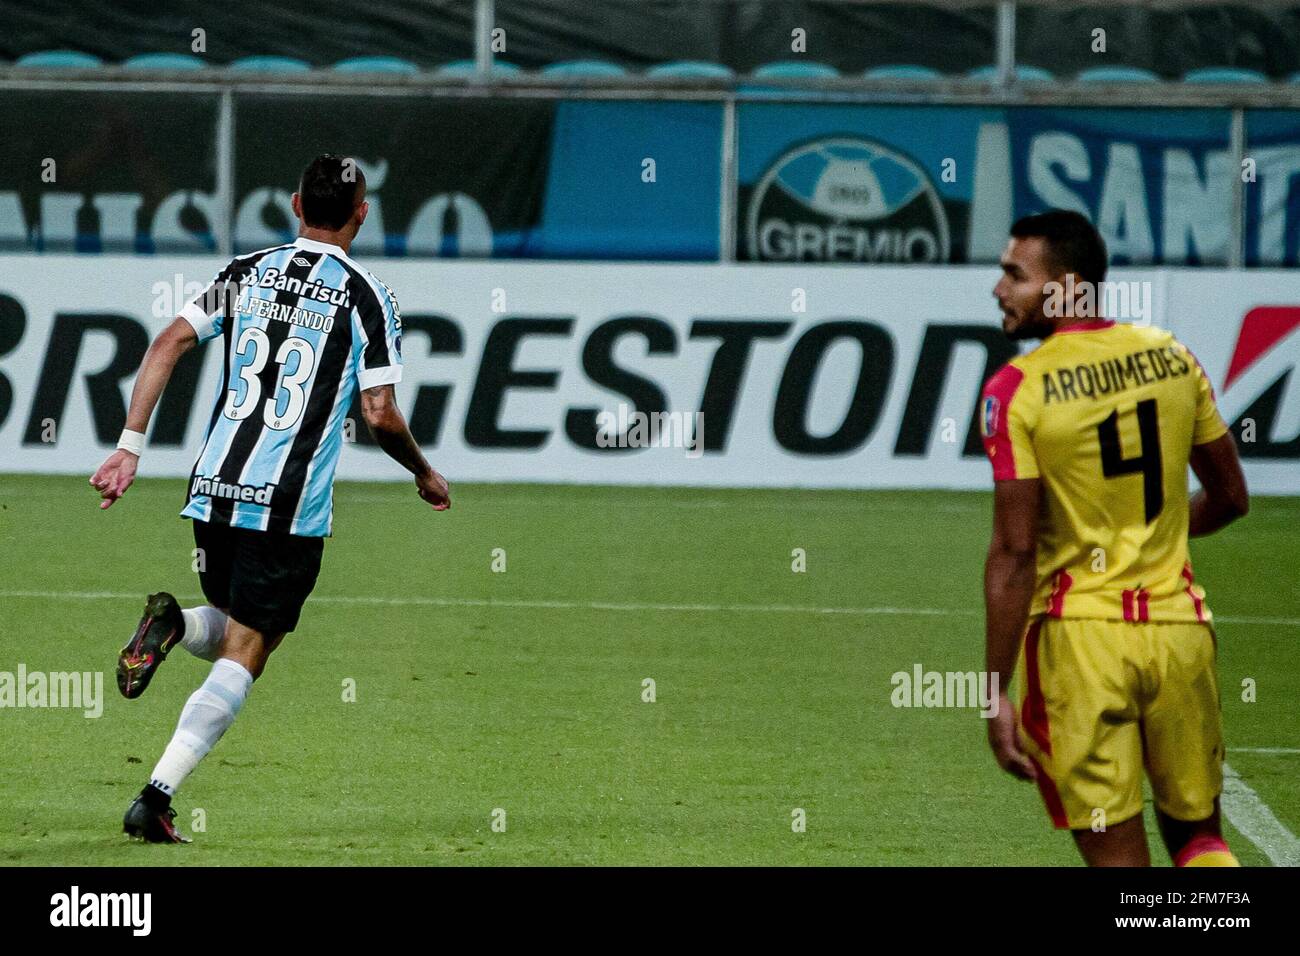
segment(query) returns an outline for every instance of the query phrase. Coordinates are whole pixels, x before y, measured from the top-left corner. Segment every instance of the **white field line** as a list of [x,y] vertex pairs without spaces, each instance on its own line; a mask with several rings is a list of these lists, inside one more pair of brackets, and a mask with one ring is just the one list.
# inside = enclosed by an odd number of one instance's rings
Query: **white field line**
[[1300,748],[1280,747],[1234,747],[1226,749],[1231,753],[1241,753],[1271,755],[1300,755]]
[[[662,511],[666,509],[685,510],[717,510],[740,507],[748,511],[808,512],[857,515],[868,518],[872,513],[931,513],[976,514],[989,509],[977,503],[877,502],[862,504],[793,500],[789,499],[757,505],[753,499],[667,499],[660,501],[619,501],[611,505],[619,510],[637,509]],[[397,496],[362,492],[351,493],[335,491],[335,503],[363,503],[391,504],[399,500]],[[475,506],[476,511],[523,507],[536,508],[540,499],[508,498],[493,498]],[[558,498],[544,499],[549,510],[562,501]],[[587,511],[598,516],[598,511]]]
[[[465,607],[521,609],[600,610],[627,612],[684,612],[789,613],[841,615],[956,616],[974,612],[927,608],[869,607],[823,607],[791,605],[630,603],[622,602],[586,602],[555,600],[514,600],[426,597],[412,596],[404,597],[315,595],[308,599],[314,604],[404,606]],[[103,591],[68,591],[0,590],[0,598],[95,600],[138,600],[143,596],[135,592]]]
[[[851,616],[979,617],[982,612],[973,610],[915,607],[875,606],[844,607],[776,604],[733,604],[572,601],[558,600],[490,599],[408,596],[400,597],[331,595],[314,595],[309,599],[312,604],[391,606],[470,607],[516,609],[597,610],[620,612],[776,613]],[[142,597],[141,593],[113,591],[0,590],[0,598],[27,599],[112,600],[136,600]],[[1277,617],[1215,616],[1218,623],[1300,627],[1300,618]],[[186,598],[200,599],[195,595],[180,595]]]
[[1231,824],[1262,851],[1275,866],[1300,866],[1300,841],[1281,823],[1253,789],[1249,787],[1236,771],[1225,762],[1223,769],[1224,780],[1221,802],[1222,809]]
[[[677,498],[666,496],[661,500],[618,500],[610,504],[617,509],[680,510],[713,510],[741,508],[751,512],[756,508],[789,512],[811,512],[844,513],[868,516],[873,512],[971,514],[989,511],[988,506],[980,502],[874,501],[868,503],[804,500],[787,496],[757,506],[754,497],[718,498]],[[561,494],[550,494],[533,497],[491,495],[475,503],[475,512],[493,511],[509,508],[536,508],[541,501],[550,511],[569,503]],[[414,495],[403,482],[390,493],[335,488],[334,499],[336,504],[366,503],[394,504]],[[33,488],[14,490],[0,486],[0,498],[44,499],[65,494],[62,488]],[[892,489],[793,489],[797,492],[804,491],[887,493]],[[573,506],[592,513],[588,505],[574,502]],[[779,492],[783,489],[753,489],[760,493]],[[90,503],[97,504],[92,489]]]

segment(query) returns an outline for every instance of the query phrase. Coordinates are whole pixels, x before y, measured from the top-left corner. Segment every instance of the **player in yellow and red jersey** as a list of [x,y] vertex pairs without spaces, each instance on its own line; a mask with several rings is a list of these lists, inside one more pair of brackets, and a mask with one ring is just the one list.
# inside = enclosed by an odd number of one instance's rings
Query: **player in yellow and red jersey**
[[[1166,330],[1119,323],[1099,316],[1107,261],[1104,242],[1085,216],[1058,210],[1018,220],[1001,259],[1002,275],[994,290],[1010,338],[1043,340],[1037,348],[1010,361],[985,384],[980,411],[983,437],[995,478],[994,526],[985,572],[987,667],[999,679],[1000,705],[989,726],[990,743],[1000,766],[1021,778],[1036,780],[1056,828],[1069,828],[1089,865],[1149,865],[1142,811],[1143,766],[1153,789],[1161,835],[1177,865],[1237,865],[1220,832],[1223,744],[1211,614],[1188,560],[1188,537],[1212,533],[1247,512],[1248,496],[1233,437],[1219,415],[1210,383],[1192,354]],[[1014,670],[1020,673],[1018,708],[1012,708],[1006,689]],[[1188,463],[1203,487],[1188,500]]]

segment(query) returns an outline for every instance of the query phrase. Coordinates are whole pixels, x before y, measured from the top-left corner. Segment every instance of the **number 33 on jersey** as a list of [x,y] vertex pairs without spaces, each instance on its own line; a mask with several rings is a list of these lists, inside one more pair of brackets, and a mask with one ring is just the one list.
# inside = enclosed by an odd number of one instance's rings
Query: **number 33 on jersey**
[[339,247],[299,237],[294,243],[236,258],[179,314],[193,326],[201,342],[221,336],[224,365],[205,441],[191,476],[185,516],[243,528],[282,531],[305,536],[328,536],[332,520],[332,481],[341,449],[344,421],[356,390],[399,382],[401,375],[401,315],[391,290],[352,260]]
[[1193,583],[1187,547],[1188,513],[1187,473],[1191,446],[1215,440],[1226,432],[1206,374],[1189,351],[1166,330],[1094,320],[1062,328],[1029,353],[1013,359],[986,383],[980,408],[982,436],[996,480],[1040,478],[1043,485],[1044,509],[1039,525],[1037,567],[1038,587],[1030,614],[1139,621],[1209,621],[1203,590]]

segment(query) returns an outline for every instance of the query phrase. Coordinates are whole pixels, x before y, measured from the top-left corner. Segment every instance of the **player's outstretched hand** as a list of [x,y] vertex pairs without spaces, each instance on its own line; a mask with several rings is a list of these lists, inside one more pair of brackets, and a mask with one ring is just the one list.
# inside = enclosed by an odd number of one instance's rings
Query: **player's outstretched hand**
[[106,460],[88,481],[100,493],[102,500],[100,506],[101,510],[109,508],[118,499],[123,496],[134,480],[139,458],[125,449],[118,449]]
[[419,496],[425,501],[432,505],[435,511],[442,511],[450,508],[450,495],[448,482],[436,470],[430,469],[427,475],[415,478]]
[[999,692],[997,712],[987,719],[989,744],[1000,767],[1018,778],[1031,781],[1036,779],[1036,770],[1021,746],[1018,736],[1014,708],[1006,692]]

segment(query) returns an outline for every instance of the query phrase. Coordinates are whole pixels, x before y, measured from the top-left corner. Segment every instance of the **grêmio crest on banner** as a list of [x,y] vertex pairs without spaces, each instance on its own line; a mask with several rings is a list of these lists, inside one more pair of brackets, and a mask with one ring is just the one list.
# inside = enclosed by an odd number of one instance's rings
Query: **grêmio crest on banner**
[[1076,210],[1091,218],[1106,240],[1114,265],[1226,265],[1232,257],[1234,181],[1244,183],[1246,262],[1251,265],[1300,265],[1300,112],[1283,110],[1246,111],[1246,161],[1237,169],[1230,143],[1231,113],[1225,109],[1129,109],[956,106],[910,107],[747,103],[739,107],[737,258],[759,261],[924,264],[947,262],[996,262],[1015,218],[1054,207]]

